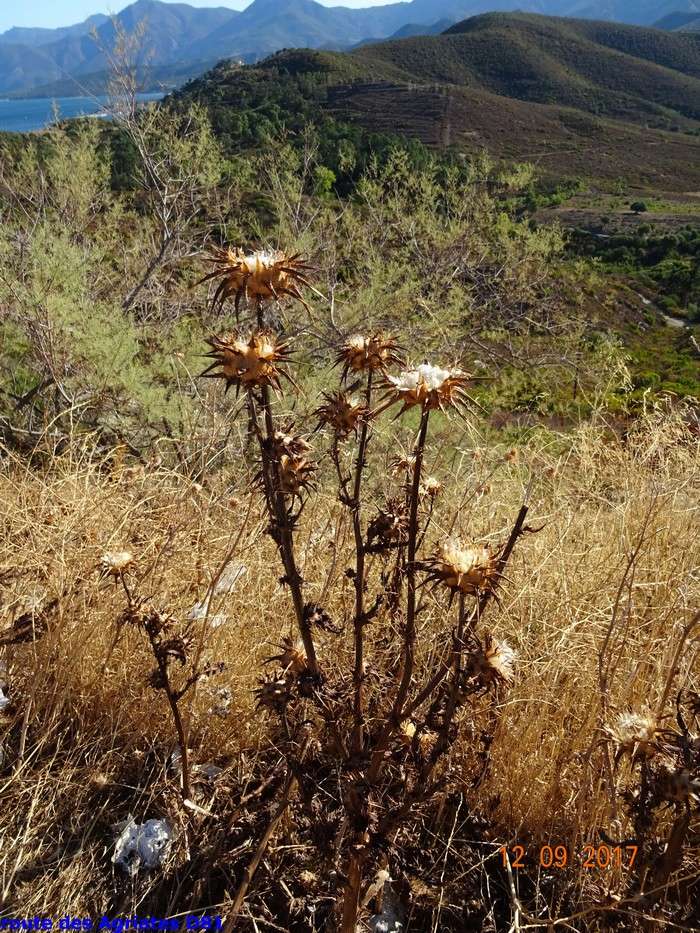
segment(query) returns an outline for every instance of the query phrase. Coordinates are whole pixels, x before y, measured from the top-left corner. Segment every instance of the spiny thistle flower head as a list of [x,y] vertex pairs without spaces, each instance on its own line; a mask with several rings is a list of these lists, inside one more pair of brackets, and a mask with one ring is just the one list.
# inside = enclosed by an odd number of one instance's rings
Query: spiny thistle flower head
[[281,341],[272,333],[265,331],[256,331],[247,336],[232,334],[221,338],[215,336],[206,340],[212,349],[207,355],[215,361],[201,374],[208,378],[224,378],[227,392],[232,385],[238,390],[269,386],[279,390],[281,375],[290,378],[280,365],[288,361],[290,351],[288,342]]
[[498,560],[488,546],[475,544],[465,545],[454,539],[449,539],[440,545],[435,555],[426,562],[423,568],[428,570],[430,579],[443,584],[453,591],[468,595],[476,596],[486,591],[494,589],[499,577]]
[[323,393],[324,403],[317,409],[316,413],[322,423],[329,425],[339,438],[344,438],[351,434],[356,433],[360,422],[368,416],[369,410],[354,397],[341,390],[336,393]]
[[419,736],[418,741],[419,749],[422,755],[426,758],[433,751],[438,739],[437,733],[430,731],[422,731]]
[[435,477],[431,476],[427,476],[421,483],[419,492],[422,497],[427,497],[434,500],[443,490],[444,486],[442,482]]
[[[298,495],[312,487],[316,466],[307,454],[311,451],[311,447],[303,436],[286,431],[276,431],[272,439],[270,454],[272,460],[276,462],[281,490],[287,495]],[[263,474],[259,474],[260,480]]]
[[296,676],[305,673],[308,669],[308,663],[303,644],[300,639],[295,641],[290,638],[284,638],[280,647],[281,653],[268,659],[268,661],[278,661],[284,670],[285,674],[289,673]]
[[271,446],[271,454],[273,458],[279,462],[283,456],[294,457],[301,457],[313,450],[311,446],[303,435],[292,433],[291,426],[284,430],[278,430],[274,433]]
[[278,469],[281,490],[286,494],[298,497],[303,492],[309,490],[313,485],[314,476],[316,471],[316,465],[306,457],[290,456],[285,454],[280,459]]
[[416,459],[414,455],[410,454],[402,454],[402,455],[393,459],[389,465],[392,475],[399,476],[405,473],[408,477],[412,477],[415,467]]
[[346,378],[349,372],[379,371],[383,372],[392,365],[401,365],[401,359],[398,345],[394,338],[381,332],[365,335],[358,334],[350,336],[340,349],[336,358],[336,365],[343,365],[343,378]]
[[403,402],[402,412],[414,406],[420,406],[425,410],[446,410],[452,407],[458,409],[465,407],[470,400],[466,392],[466,387],[470,379],[470,375],[456,368],[446,369],[426,363],[422,363],[416,367],[402,371],[398,376],[387,376],[386,386],[387,390],[383,407],[387,407],[395,402]]
[[627,754],[634,760],[653,757],[659,750],[657,742],[661,732],[658,721],[650,713],[622,712],[614,723],[605,730],[616,746],[616,760]]
[[119,577],[129,571],[133,566],[134,558],[132,553],[126,550],[118,552],[108,552],[102,555],[100,559],[100,569],[103,576],[108,576]]
[[437,741],[438,737],[435,732],[423,730],[419,732],[415,723],[411,719],[406,719],[399,725],[399,738],[402,744],[406,746],[412,746],[415,742],[419,751],[423,757],[427,757],[432,751]]
[[260,679],[255,694],[257,701],[257,708],[264,708],[279,713],[283,712],[291,698],[290,685],[286,678],[275,675]]
[[516,654],[509,644],[504,641],[497,640],[490,635],[486,635],[483,645],[472,651],[468,657],[467,668],[469,676],[474,678],[486,689],[503,684],[510,686],[513,682]]
[[376,539],[380,545],[386,546],[395,544],[405,538],[408,530],[409,520],[404,500],[397,498],[393,498],[388,501],[385,508],[379,509],[376,515],[369,523],[367,535],[368,544],[372,544]]
[[310,270],[308,263],[297,254],[289,255],[279,250],[256,250],[248,252],[236,247],[215,248],[207,258],[214,264],[214,270],[202,279],[198,284],[215,279],[220,279],[212,304],[213,308],[221,307],[226,300],[233,296],[237,312],[243,297],[255,299],[261,301],[272,299],[279,300],[286,296],[292,297],[308,307],[299,289],[300,285],[309,286],[307,275]]

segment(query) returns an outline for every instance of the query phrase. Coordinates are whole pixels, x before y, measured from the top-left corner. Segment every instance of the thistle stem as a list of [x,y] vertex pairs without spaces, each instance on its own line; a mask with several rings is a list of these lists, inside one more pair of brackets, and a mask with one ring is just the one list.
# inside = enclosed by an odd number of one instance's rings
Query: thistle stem
[[422,779],[427,780],[438,758],[447,749],[449,742],[449,732],[458,706],[459,686],[462,670],[463,642],[466,619],[465,596],[461,591],[459,595],[457,632],[454,641],[452,663],[452,682],[447,692],[447,699],[444,716],[437,743],[430,760],[422,775]]
[[407,581],[406,626],[404,642],[403,672],[393,710],[394,720],[400,721],[403,707],[409,690],[414,668],[415,656],[416,626],[416,561],[418,530],[418,511],[422,465],[430,413],[429,408],[423,408],[419,432],[414,454],[415,458],[410,504],[406,571]]
[[[370,431],[369,414],[366,414],[362,421],[351,504],[353,529],[356,555],[356,562],[354,582],[355,589],[354,638],[355,655],[354,666],[354,700],[353,705],[354,725],[351,745],[352,751],[359,754],[362,750],[364,743],[364,701],[363,692],[364,670],[364,631],[365,619],[364,600],[365,578],[365,548],[361,520],[361,494],[367,447]],[[369,369],[365,394],[365,407],[368,413],[371,409],[373,372]]]
[[416,558],[418,534],[418,509],[421,474],[430,413],[429,408],[423,408],[418,436],[414,450],[414,471],[410,494],[410,503],[406,570],[407,590],[406,614],[401,677],[396,697],[376,744],[368,774],[368,781],[373,784],[378,778],[390,739],[404,717],[403,708],[410,688],[415,662],[416,618]]
[[347,875],[348,880],[343,900],[342,916],[339,928],[340,933],[355,933],[357,926],[357,921],[360,905],[361,891],[364,859],[362,853],[354,853],[350,859]]
[[261,453],[266,502],[275,533],[275,539],[285,571],[285,579],[290,588],[296,617],[310,670],[315,675],[319,674],[318,665],[312,633],[304,612],[304,604],[302,587],[303,581],[297,567],[294,549],[293,534],[285,497],[281,487],[278,465],[270,455],[270,446],[274,440],[274,428],[270,400],[269,387],[264,385],[261,389],[262,406],[265,425],[264,437],[257,416],[254,399],[251,392],[249,399],[250,412]]
[[148,633],[153,653],[156,659],[163,685],[172,714],[178,738],[178,742],[180,749],[180,759],[183,800],[191,800],[190,773],[189,760],[186,735],[176,696],[170,681],[167,661],[158,650],[158,646],[152,635]]

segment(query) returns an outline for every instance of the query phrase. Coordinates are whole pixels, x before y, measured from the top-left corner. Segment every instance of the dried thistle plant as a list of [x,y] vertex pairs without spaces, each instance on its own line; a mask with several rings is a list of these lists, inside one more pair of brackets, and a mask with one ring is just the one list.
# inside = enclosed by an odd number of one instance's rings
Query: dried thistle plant
[[[204,374],[218,377],[245,394],[249,421],[260,454],[255,484],[262,494],[269,529],[284,569],[282,581],[290,593],[297,629],[267,661],[276,667],[260,680],[256,701],[276,722],[274,745],[284,751],[289,771],[312,799],[323,788],[325,812],[309,811],[310,826],[333,824],[336,838],[325,873],[337,878],[329,924],[344,933],[355,933],[369,887],[392,840],[419,806],[435,797],[443,765],[466,717],[488,695],[509,687],[514,677],[515,656],[509,646],[487,634],[480,638],[475,630],[502,581],[504,568],[518,539],[526,531],[524,506],[505,546],[498,553],[483,545],[446,541],[424,559],[419,558],[443,484],[439,477],[423,474],[430,419],[433,412],[463,416],[477,407],[466,391],[471,377],[460,369],[422,364],[393,375],[391,368],[404,365],[396,339],[380,332],[351,336],[338,350],[334,364],[341,367],[341,386],[326,392],[314,414],[317,429],[325,428],[340,503],[351,526],[354,557],[344,576],[352,581],[354,600],[345,625],[332,624],[325,609],[308,598],[296,555],[301,513],[322,480],[307,437],[296,426],[280,420],[271,391],[282,393],[282,375],[294,394],[299,390],[288,371],[290,342],[261,329],[250,335],[210,339],[212,364]],[[377,417],[397,403],[400,415],[418,409],[420,423],[412,446],[395,469],[397,492],[377,510],[366,491],[367,457]],[[418,663],[418,594],[424,578],[443,590],[446,616],[456,596],[458,608],[450,655],[431,668]],[[285,290],[271,283],[271,266],[242,265],[240,255],[221,256],[214,276],[222,277],[215,300],[248,295],[256,300],[259,321],[265,301],[281,299]],[[317,635],[342,632],[352,630],[352,671],[339,671],[319,651]],[[395,636],[386,635],[379,670],[368,659],[368,626],[389,619]],[[290,783],[285,781],[285,806],[291,805]],[[247,874],[246,887],[259,860],[259,851]],[[238,910],[246,891],[241,887],[235,900]],[[371,571],[378,560],[379,577]]]
[[[647,898],[650,905],[657,900],[674,872],[681,867],[692,824],[693,814],[700,817],[700,711],[691,692],[676,697],[676,723],[664,725],[658,716],[646,710],[621,713],[605,730],[606,741],[612,745],[616,770],[625,759],[629,764],[626,780],[618,792],[633,828],[633,837],[624,840],[624,845],[636,846],[637,854],[634,869],[627,882],[632,895],[636,896],[648,889],[652,892]],[[700,612],[686,629],[700,624]],[[619,842],[605,834],[605,840],[615,845]]]
[[[183,625],[166,610],[156,608],[147,598],[141,597],[130,589],[125,580],[125,572],[134,562],[130,554],[128,561],[121,561],[118,571],[113,574],[122,585],[126,598],[126,606],[117,621],[117,635],[110,649],[110,655],[120,634],[125,625],[134,626],[145,634],[156,665],[147,681],[152,688],[165,694],[171,713],[177,736],[183,799],[192,802],[191,766],[189,759],[187,734],[179,704],[202,678],[211,676],[224,670],[223,662],[214,665],[200,663],[200,654],[192,651],[194,645],[193,618]],[[108,566],[115,566],[113,560]],[[179,672],[174,670],[179,664]]]

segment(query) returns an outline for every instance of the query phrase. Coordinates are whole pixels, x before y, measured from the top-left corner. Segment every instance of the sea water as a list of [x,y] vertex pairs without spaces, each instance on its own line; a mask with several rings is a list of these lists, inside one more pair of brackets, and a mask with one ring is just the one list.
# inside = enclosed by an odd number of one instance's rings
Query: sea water
[[[107,103],[107,97],[74,97],[0,100],[0,132],[29,132],[43,129],[54,121],[56,112],[62,120],[83,115],[88,116],[108,117],[104,109]],[[143,102],[161,99],[164,95],[160,93],[138,94],[138,100]]]

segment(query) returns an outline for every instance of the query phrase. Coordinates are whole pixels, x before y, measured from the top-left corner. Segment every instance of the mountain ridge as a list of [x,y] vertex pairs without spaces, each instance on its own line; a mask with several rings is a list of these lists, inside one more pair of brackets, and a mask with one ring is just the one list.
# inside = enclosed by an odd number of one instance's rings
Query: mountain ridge
[[[241,12],[225,7],[192,7],[185,3],[165,3],[160,0],[138,0],[117,13],[117,20],[127,32],[145,19],[148,32],[144,50],[154,70],[174,66],[186,72],[188,64],[230,58],[253,62],[283,48],[302,47],[345,49],[372,41],[381,41],[410,26],[411,32],[423,28],[427,34],[438,21],[460,21],[488,11],[504,14],[516,8],[521,12],[603,19],[649,24],[670,13],[700,14],[700,0],[413,0],[365,8],[326,7],[313,0],[255,0]],[[59,30],[9,30],[0,36],[0,93],[19,93],[75,78],[78,89],[81,76],[94,75],[107,68],[106,58],[97,46],[109,48],[115,39],[111,20],[94,18]],[[96,28],[98,45],[89,34]]]
[[597,171],[612,178],[640,174],[658,184],[687,191],[700,189],[700,37],[603,22],[547,17],[530,14],[488,14],[463,20],[440,35],[389,40],[341,52],[296,49],[280,52],[259,63],[233,70],[224,62],[180,91],[175,100],[195,100],[209,107],[217,132],[232,145],[259,145],[265,134],[284,129],[301,130],[306,123],[331,120],[340,125],[357,124],[371,134],[413,136],[429,147],[453,147],[472,154],[482,149],[509,161],[534,161],[586,177]]

